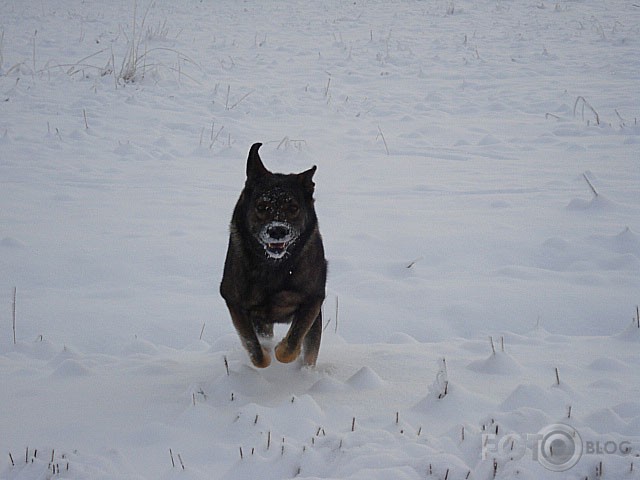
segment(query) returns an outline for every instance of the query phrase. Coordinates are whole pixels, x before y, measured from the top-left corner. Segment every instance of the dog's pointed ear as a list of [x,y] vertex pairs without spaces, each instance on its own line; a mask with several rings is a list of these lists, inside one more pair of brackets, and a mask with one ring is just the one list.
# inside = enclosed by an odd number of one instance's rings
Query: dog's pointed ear
[[248,157],[246,169],[247,180],[256,179],[268,175],[270,172],[267,170],[262,162],[258,152],[259,148],[263,145],[260,143],[254,143],[251,148]]
[[312,168],[297,175],[299,181],[303,186],[306,192],[313,195],[315,184],[312,179],[315,172],[318,167],[314,165]]

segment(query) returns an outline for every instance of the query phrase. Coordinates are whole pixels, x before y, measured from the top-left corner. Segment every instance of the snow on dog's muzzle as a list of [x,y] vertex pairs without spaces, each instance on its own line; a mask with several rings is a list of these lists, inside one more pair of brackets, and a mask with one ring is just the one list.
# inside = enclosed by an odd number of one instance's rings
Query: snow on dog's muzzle
[[298,232],[290,224],[283,222],[273,221],[264,226],[261,230],[259,236],[259,240],[269,257],[275,259],[280,259],[285,255],[289,246],[294,243],[298,236]]

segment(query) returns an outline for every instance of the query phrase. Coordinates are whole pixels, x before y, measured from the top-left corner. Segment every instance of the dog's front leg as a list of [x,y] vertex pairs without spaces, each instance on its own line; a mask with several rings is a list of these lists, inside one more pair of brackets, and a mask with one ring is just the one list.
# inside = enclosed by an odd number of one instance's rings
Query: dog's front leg
[[303,362],[305,366],[315,366],[317,360],[322,334],[322,310],[320,310],[315,320],[303,340]]
[[269,366],[271,362],[271,357],[267,350],[260,344],[252,323],[247,313],[233,305],[227,303],[228,308],[234,325],[243,345],[247,351],[252,362],[257,368],[265,368]]
[[[300,354],[302,343],[311,328],[319,317],[323,298],[300,307],[296,313],[287,334],[279,344],[275,347],[275,353],[277,360],[283,363],[289,363],[295,360]],[[317,351],[312,359],[314,365]],[[317,342],[319,348],[319,336]]]

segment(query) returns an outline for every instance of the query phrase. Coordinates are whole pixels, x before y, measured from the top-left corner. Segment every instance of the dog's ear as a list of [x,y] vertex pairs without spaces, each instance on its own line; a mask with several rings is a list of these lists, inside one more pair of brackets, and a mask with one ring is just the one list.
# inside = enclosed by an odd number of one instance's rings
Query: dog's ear
[[303,186],[305,190],[308,194],[313,194],[314,190],[315,184],[312,179],[315,172],[318,167],[314,165],[312,168],[297,175],[298,180]]
[[247,180],[251,180],[259,178],[267,175],[271,173],[265,168],[262,162],[258,152],[259,148],[263,145],[260,143],[254,143],[251,148],[248,157],[246,169]]

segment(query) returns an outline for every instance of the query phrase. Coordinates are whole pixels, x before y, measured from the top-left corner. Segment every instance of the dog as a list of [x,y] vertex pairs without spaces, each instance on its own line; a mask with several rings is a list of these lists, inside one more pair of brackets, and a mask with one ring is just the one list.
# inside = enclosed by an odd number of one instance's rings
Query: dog
[[260,344],[259,337],[272,338],[274,323],[291,323],[288,332],[275,348],[275,357],[279,362],[290,363],[297,359],[302,351],[304,366],[316,366],[322,332],[322,316],[321,307],[325,297],[327,262],[315,212],[313,196],[315,185],[312,179],[317,166],[298,174],[271,173],[264,165],[258,153],[261,143],[256,143],[250,148],[246,168],[246,182],[234,209],[230,226],[230,235],[220,292],[227,305],[234,326],[254,366],[264,368],[271,364],[270,352]]

